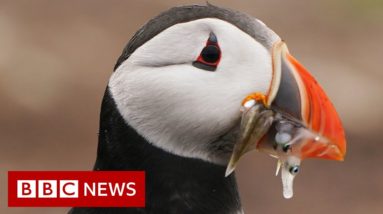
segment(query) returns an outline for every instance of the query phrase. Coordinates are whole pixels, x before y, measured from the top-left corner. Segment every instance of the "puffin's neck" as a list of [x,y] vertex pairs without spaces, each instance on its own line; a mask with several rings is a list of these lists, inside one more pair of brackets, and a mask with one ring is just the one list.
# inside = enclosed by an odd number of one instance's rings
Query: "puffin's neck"
[[146,206],[145,213],[217,213],[226,214],[238,213],[241,208],[235,178],[233,174],[228,177],[224,177],[226,167],[220,166],[196,159],[180,157],[164,151],[150,144],[131,127],[125,123],[107,89],[103,101],[101,110],[98,152],[95,166],[95,170],[144,170],[146,173]]

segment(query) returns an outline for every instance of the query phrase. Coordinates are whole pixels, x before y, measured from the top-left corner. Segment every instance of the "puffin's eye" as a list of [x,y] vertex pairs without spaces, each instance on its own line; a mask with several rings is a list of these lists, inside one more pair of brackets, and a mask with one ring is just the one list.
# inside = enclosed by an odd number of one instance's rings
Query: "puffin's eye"
[[218,45],[217,37],[212,33],[210,33],[210,35],[205,47],[202,50],[199,56],[196,61],[193,62],[193,66],[197,67],[198,68],[210,71],[215,71],[217,67],[221,57],[221,53],[220,49]]
[[208,45],[202,50],[201,55],[202,60],[208,63],[216,63],[219,59],[220,55],[220,51],[218,46],[212,45]]

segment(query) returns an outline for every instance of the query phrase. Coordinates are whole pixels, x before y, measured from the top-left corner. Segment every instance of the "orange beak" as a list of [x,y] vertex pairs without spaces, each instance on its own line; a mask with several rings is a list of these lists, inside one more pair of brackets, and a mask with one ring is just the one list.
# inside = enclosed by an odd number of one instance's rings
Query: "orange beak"
[[300,122],[310,130],[325,140],[321,141],[309,140],[312,142],[307,142],[301,150],[301,158],[319,158],[335,160],[343,160],[346,153],[346,141],[344,131],[339,117],[334,107],[321,87],[313,77],[293,56],[289,54],[286,44],[283,41],[274,46],[273,53],[273,74],[272,83],[267,96],[267,105],[283,113]]
[[[255,148],[277,158],[285,164],[284,167],[291,162],[297,166],[301,160],[308,158],[318,158],[342,161],[344,159],[346,151],[346,143],[344,131],[339,117],[334,107],[323,90],[314,78],[310,74],[293,56],[289,54],[286,44],[282,41],[273,46],[272,56],[273,70],[272,78],[269,90],[265,94],[256,92],[247,96],[244,100],[242,104],[245,109],[242,114],[241,127],[239,141],[235,144],[232,155],[228,164],[226,172],[226,177],[234,170],[237,162],[245,153]],[[295,131],[288,131],[287,135],[294,138],[285,142],[277,140],[275,121],[284,121],[288,124],[295,126]],[[291,145],[290,151],[278,150],[278,144]],[[247,106],[248,101],[254,101],[251,106]]]

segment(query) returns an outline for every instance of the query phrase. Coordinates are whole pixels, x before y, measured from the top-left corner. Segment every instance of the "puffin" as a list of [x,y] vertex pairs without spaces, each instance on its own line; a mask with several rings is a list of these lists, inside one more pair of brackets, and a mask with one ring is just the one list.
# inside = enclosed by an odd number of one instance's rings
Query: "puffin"
[[[317,83],[306,73],[290,71],[304,69],[300,66],[289,66],[286,62],[294,65],[298,63],[287,51],[286,45],[278,35],[260,20],[240,12],[208,4],[200,5],[177,6],[166,11],[149,21],[135,33],[123,50],[115,65],[104,94],[101,107],[97,156],[94,168],[97,171],[141,170],[146,172],[146,204],[144,208],[114,208],[78,207],[70,209],[71,214],[123,213],[130,214],[244,214],[234,173],[227,173],[227,166],[240,133],[241,115],[239,108],[245,97],[255,92],[265,94],[272,98],[280,110],[295,115],[307,115],[302,102],[313,108],[317,102],[329,99],[321,91],[318,95],[303,99]],[[327,159],[341,159],[345,151],[327,151]],[[333,105],[328,104],[319,106],[322,112],[333,112]],[[300,87],[304,83],[308,88]]]

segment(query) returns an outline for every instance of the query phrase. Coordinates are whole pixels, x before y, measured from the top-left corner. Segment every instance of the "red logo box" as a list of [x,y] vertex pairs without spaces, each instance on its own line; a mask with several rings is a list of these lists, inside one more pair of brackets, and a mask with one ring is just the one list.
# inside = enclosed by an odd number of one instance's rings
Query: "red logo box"
[[11,207],[145,207],[145,171],[8,171],[8,206]]

